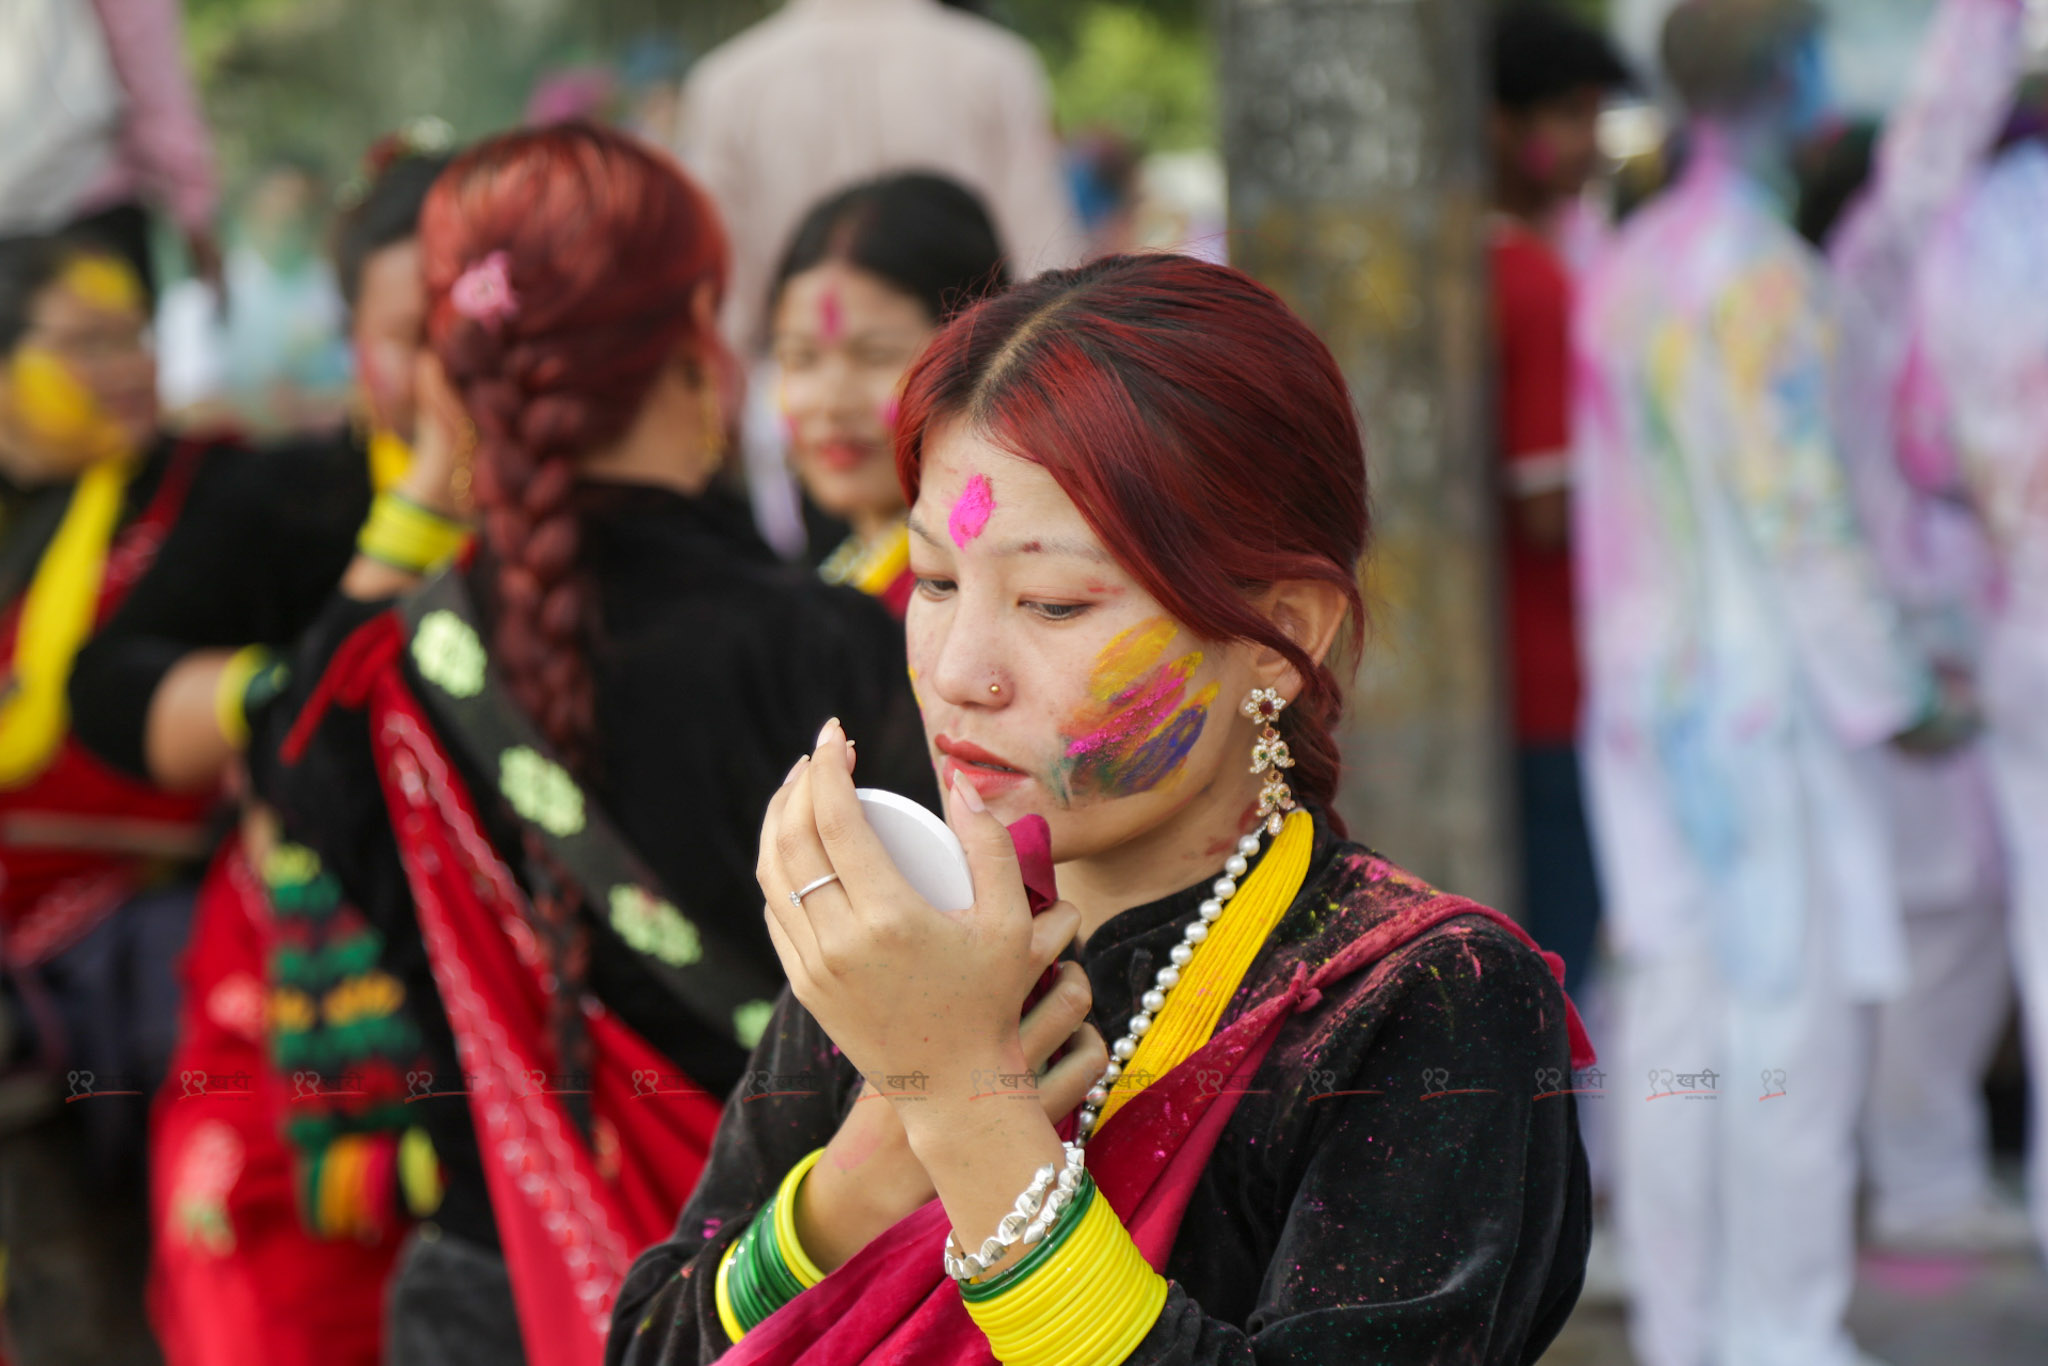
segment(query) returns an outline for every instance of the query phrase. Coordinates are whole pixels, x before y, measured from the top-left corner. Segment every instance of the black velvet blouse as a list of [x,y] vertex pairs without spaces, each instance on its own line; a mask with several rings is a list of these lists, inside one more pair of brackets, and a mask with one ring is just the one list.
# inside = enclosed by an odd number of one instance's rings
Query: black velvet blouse
[[[1166,1268],[1171,1287],[1162,1316],[1128,1361],[1134,1366],[1192,1363],[1417,1363],[1534,1363],[1558,1332],[1579,1295],[1590,1231],[1590,1188],[1572,1100],[1564,996],[1543,960],[1497,925],[1473,915],[1449,920],[1324,993],[1318,1005],[1289,1019],[1234,1112],[1190,1201]],[[858,1094],[859,1078],[812,1018],[786,994],[723,1121],[707,1170],[671,1241],[644,1254],[615,1307],[609,1366],[697,1366],[728,1349],[713,1298],[716,1263],[797,1160],[829,1139]],[[1433,892],[1361,847],[1335,840],[1321,820],[1305,888],[1265,943],[1218,1029],[1283,988],[1297,963],[1313,968],[1363,932]],[[1090,937],[1081,956],[1094,990],[1093,1020],[1112,1038],[1192,917],[1206,885],[1117,914]]]
[[[790,766],[813,747],[820,724],[836,714],[861,737],[862,782],[933,801],[934,781],[907,675],[901,626],[875,601],[778,561],[756,535],[744,503],[717,492],[694,498],[646,485],[592,484],[578,490],[584,565],[595,585],[599,616],[592,655],[598,736],[587,789],[670,895],[694,917],[720,922],[757,970],[778,981],[782,973],[766,931],[754,872],[762,815]],[[498,1243],[467,1099],[449,1082],[463,1072],[426,954],[361,712],[330,707],[299,763],[281,763],[277,749],[342,641],[388,605],[336,598],[298,651],[290,690],[252,721],[251,781],[294,837],[315,850],[384,940],[383,966],[403,982],[439,1093],[412,1104],[445,1169],[445,1196],[434,1220],[448,1234],[489,1249]],[[717,1095],[734,1085],[746,1052],[690,1015],[602,916],[586,916],[591,938],[587,987],[682,1072]],[[495,786],[458,747],[449,750],[480,810],[488,837],[515,876],[525,881],[521,842]],[[492,596],[487,574],[471,571],[471,595],[487,613]]]
[[165,675],[191,651],[258,644],[286,650],[318,616],[354,553],[355,536],[367,513],[371,492],[365,450],[351,435],[339,432],[255,448],[222,445],[209,451],[173,527],[151,567],[77,656],[69,684],[74,734],[96,756],[131,776],[148,780],[145,739],[150,704]]

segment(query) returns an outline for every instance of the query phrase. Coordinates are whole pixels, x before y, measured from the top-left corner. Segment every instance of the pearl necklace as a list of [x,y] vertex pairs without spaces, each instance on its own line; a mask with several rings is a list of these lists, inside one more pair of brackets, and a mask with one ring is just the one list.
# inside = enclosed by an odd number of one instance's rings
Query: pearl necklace
[[[1181,941],[1170,950],[1170,963],[1157,970],[1153,987],[1140,996],[1140,1012],[1130,1017],[1126,1032],[1112,1044],[1110,1061],[1095,1085],[1088,1092],[1078,1114],[1075,1141],[1085,1146],[1091,1136],[1101,1109],[1124,1068],[1137,1051],[1139,1040],[1147,1033],[1200,946],[1208,939],[1211,926],[1220,918],[1262,845],[1257,832],[1240,837],[1236,852],[1225,861],[1223,874],[1210,885],[1211,896],[1200,903],[1196,918],[1185,927]],[[1279,823],[1277,817],[1265,828],[1276,829]]]

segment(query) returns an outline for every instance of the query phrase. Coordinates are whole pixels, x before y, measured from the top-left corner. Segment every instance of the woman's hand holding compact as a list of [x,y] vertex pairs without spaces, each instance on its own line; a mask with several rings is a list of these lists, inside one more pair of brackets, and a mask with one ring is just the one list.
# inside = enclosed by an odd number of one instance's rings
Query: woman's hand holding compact
[[[767,926],[795,995],[860,1071],[895,1101],[917,1104],[960,1102],[987,1091],[990,1075],[1016,1076],[1031,1070],[1019,1030],[1023,1004],[1032,987],[1077,932],[1078,914],[1064,903],[1032,916],[1008,831],[956,787],[948,796],[949,821],[966,852],[976,894],[975,904],[963,912],[939,913],[908,887],[866,821],[851,778],[851,748],[836,720],[827,724],[812,760],[801,762],[771,803],[764,825],[757,875],[767,900]],[[833,880],[791,897],[830,875]]]

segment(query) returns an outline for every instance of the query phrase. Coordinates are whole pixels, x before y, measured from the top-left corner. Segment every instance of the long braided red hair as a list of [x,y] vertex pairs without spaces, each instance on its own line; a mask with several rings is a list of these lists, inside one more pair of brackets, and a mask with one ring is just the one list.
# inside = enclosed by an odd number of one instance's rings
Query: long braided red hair
[[[594,689],[589,650],[597,623],[594,587],[579,566],[582,534],[573,498],[579,463],[627,433],[664,368],[685,357],[715,386],[731,368],[724,349],[697,320],[714,316],[728,268],[727,238],[707,196],[671,162],[624,135],[585,124],[566,124],[492,138],[456,158],[437,180],[422,213],[420,235],[428,303],[427,338],[476,429],[472,489],[482,520],[483,568],[494,576],[490,655],[515,698],[570,766],[587,776],[596,755]],[[532,830],[522,837],[537,911],[548,929],[557,983],[551,1007],[560,1065],[571,1072],[587,1071],[587,1045],[575,1003],[588,969],[588,939],[577,919],[574,887]]]
[[[634,421],[656,378],[681,352],[714,371],[727,363],[719,341],[699,328],[696,298],[706,286],[722,294],[728,260],[727,238],[707,196],[671,162],[622,134],[582,123],[510,133],[481,143],[456,159],[436,181],[420,220],[428,339],[476,427],[473,488],[496,589],[492,654],[516,699],[574,767],[590,760],[594,721],[588,643],[595,613],[591,586],[577,570],[581,536],[571,499],[580,458],[621,438]],[[485,308],[464,299],[457,283],[481,268],[493,274],[506,292]]]

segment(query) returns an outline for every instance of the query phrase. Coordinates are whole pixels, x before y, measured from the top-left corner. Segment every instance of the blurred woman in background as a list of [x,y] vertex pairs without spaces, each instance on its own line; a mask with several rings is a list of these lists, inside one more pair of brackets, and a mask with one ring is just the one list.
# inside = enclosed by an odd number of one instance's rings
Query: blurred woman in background
[[[154,1320],[172,1366],[236,1366],[316,1360],[336,1366],[371,1366],[382,1359],[382,1296],[399,1240],[411,1220],[432,1210],[431,1184],[398,1180],[407,1150],[415,1178],[432,1160],[406,1106],[405,1075],[420,1066],[420,1042],[400,983],[376,963],[382,941],[308,850],[277,829],[273,814],[252,803],[209,867],[182,967],[184,995],[171,1092],[158,1106],[151,1134]],[[369,184],[339,218],[333,240],[337,275],[348,301],[361,419],[348,429],[278,445],[216,452],[152,567],[80,656],[70,684],[78,738],[109,766],[168,790],[213,792],[232,782],[248,738],[248,713],[283,686],[281,659],[333,595],[377,493],[408,468],[414,421],[412,374],[422,342],[424,305],[416,230],[426,192],[448,159],[396,134],[371,152]]]
[[[165,1072],[175,1012],[171,962],[183,942],[192,909],[192,861],[203,855],[212,791],[170,796],[101,763],[75,741],[66,687],[79,650],[149,568],[215,450],[207,440],[178,440],[161,434],[143,285],[131,266],[107,250],[48,237],[0,242],[0,953],[4,953],[17,1093],[40,1076],[47,1104],[23,1106],[37,1121],[8,1141],[0,1232],[9,1253],[7,1312],[12,1343],[30,1359],[153,1360],[142,1312],[142,1144],[146,1099]],[[70,1104],[57,1105],[56,1078],[66,1078]]]
[[[898,628],[877,605],[779,564],[755,535],[743,506],[711,488],[727,430],[721,396],[732,364],[714,332],[726,266],[724,235],[703,194],[668,162],[622,134],[569,124],[494,138],[459,157],[433,186],[420,227],[430,356],[420,369],[421,438],[409,472],[377,501],[339,595],[298,654],[288,697],[254,719],[253,781],[384,937],[380,958],[420,1017],[428,1063],[412,1079],[411,1109],[429,1135],[446,1193],[401,1257],[391,1300],[387,1359],[399,1363],[588,1361],[634,1251],[670,1228],[781,979],[753,879],[753,829],[788,762],[831,714],[864,718],[866,780],[915,789],[928,783]],[[480,533],[474,556],[428,579],[472,505]]]
[[819,566],[828,582],[853,584],[903,615],[913,583],[908,568],[907,510],[893,466],[894,431],[903,376],[923,346],[951,313],[1008,284],[1008,270],[992,224],[980,201],[967,189],[941,176],[918,173],[891,176],[850,187],[815,206],[800,225],[776,273],[769,318],[790,460],[813,507],[852,531]]

